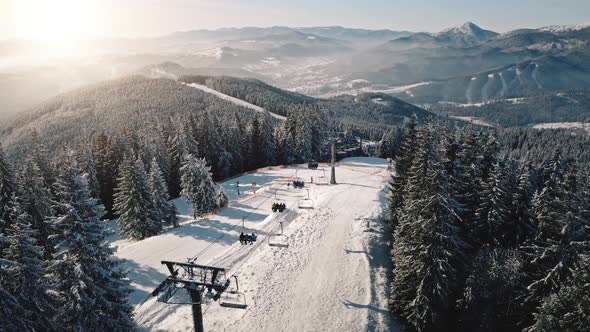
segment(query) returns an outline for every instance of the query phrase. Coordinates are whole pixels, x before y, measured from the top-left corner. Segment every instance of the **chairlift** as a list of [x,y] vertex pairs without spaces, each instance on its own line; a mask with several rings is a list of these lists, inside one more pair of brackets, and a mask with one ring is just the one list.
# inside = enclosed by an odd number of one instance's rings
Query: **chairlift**
[[239,286],[237,276],[233,276],[235,283],[235,288],[228,290],[224,291],[219,298],[220,302],[220,306],[231,308],[242,309],[246,309],[247,307],[246,299],[245,294],[239,291]]
[[329,179],[326,177],[325,172],[325,168],[322,169],[323,173],[321,176],[317,177],[315,182],[317,186],[318,185],[329,185]]
[[280,223],[280,229],[281,229],[280,233],[277,233],[271,234],[270,233],[268,242],[270,246],[281,247],[285,247],[283,248],[289,247],[288,238],[288,236],[283,233],[283,226],[281,221]]
[[286,204],[285,200],[279,199],[277,197],[278,188],[275,191],[275,199],[272,204],[271,209],[274,212],[283,212],[286,208]]
[[312,170],[316,170],[318,167],[318,163],[316,161],[312,160],[308,162],[308,168]]
[[298,208],[301,209],[314,209],[314,204],[312,200],[309,195],[309,189],[307,189],[307,197],[303,199],[299,200],[298,204]]

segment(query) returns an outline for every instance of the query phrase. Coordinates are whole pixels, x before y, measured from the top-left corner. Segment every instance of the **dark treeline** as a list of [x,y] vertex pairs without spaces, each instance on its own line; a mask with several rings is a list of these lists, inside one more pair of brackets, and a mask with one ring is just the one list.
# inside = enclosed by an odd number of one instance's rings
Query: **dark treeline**
[[590,115],[588,115],[588,108],[590,104],[590,91],[572,91],[558,94],[550,93],[542,95],[524,98],[514,101],[495,101],[476,106],[466,106],[458,107],[451,104],[439,104],[429,107],[429,111],[460,116],[468,116],[480,118],[504,127],[523,126],[539,123],[564,122],[581,122],[586,123],[590,122]]
[[590,189],[587,158],[590,148],[587,138],[579,138],[557,131],[516,130],[497,133],[492,131],[478,131],[473,128],[451,128],[444,124],[430,122],[418,128],[414,120],[399,134],[401,145],[395,156],[396,174],[392,179],[391,204],[391,220],[394,230],[392,257],[395,265],[391,287],[391,308],[406,324],[409,330],[424,331],[588,331],[590,316],[587,309],[590,305]]

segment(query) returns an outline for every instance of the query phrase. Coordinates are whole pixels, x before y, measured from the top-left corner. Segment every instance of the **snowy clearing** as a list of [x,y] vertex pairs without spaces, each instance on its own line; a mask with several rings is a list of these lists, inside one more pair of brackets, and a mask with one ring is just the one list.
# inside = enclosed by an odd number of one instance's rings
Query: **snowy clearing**
[[489,127],[494,127],[494,125],[490,123],[475,117],[463,116],[450,116],[451,118],[458,119],[463,121],[472,123],[476,125],[484,126]]
[[[123,258],[134,290],[130,297],[131,303],[136,306],[136,321],[143,330],[159,330],[187,331],[192,329],[191,305],[168,305],[157,302],[148,295],[169,275],[160,260],[184,261],[199,254],[196,263],[224,267],[239,278],[240,291],[244,291],[248,305],[247,309],[231,309],[222,307],[210,300],[203,304],[205,330],[222,331],[399,331],[399,326],[391,319],[387,303],[387,274],[390,267],[387,225],[379,221],[386,204],[386,185],[388,177],[385,160],[373,158],[347,158],[337,165],[337,186],[321,186],[310,183],[312,175],[315,183],[323,175],[329,176],[328,166],[315,171],[299,166],[265,168],[221,183],[230,199],[230,206],[205,218],[194,220],[190,217],[190,207],[181,199],[175,200],[180,212],[181,226],[167,231],[160,235],[138,242],[112,238],[118,257]],[[279,231],[279,221],[283,222],[284,234],[288,237],[289,248],[269,247],[267,235]],[[241,245],[237,239],[241,231],[258,233],[258,241],[253,245]],[[307,189],[315,207],[313,210],[298,210],[298,201],[307,196]],[[275,198],[288,204],[285,213],[272,213],[270,207]],[[297,178],[305,180],[305,190],[287,187],[287,183]],[[236,185],[239,180],[241,196],[237,196]],[[240,226],[245,216],[245,230]],[[365,218],[370,218],[369,229]]]
[[[210,88],[206,86],[194,83],[186,84],[187,86],[201,90],[208,93],[213,94],[220,98],[231,102],[237,105],[244,107],[263,113],[267,111],[263,108],[247,102],[243,100],[227,95]],[[277,119],[284,121],[286,120],[286,117],[270,112],[269,112],[271,116]]]
[[554,123],[546,123],[534,125],[533,128],[538,129],[582,129],[586,130],[586,132],[590,134],[590,124],[588,123],[576,122],[558,122]]

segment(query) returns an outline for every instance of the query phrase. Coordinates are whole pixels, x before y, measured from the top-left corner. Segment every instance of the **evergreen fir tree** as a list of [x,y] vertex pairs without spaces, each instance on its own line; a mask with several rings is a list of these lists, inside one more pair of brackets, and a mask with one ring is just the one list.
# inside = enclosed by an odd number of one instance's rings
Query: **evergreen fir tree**
[[2,251],[2,257],[13,263],[6,266],[0,277],[0,287],[11,294],[18,303],[20,307],[26,311],[26,316],[19,318],[28,321],[26,330],[46,331],[57,329],[51,320],[53,313],[53,304],[48,292],[49,287],[45,275],[45,264],[43,260],[43,249],[37,245],[31,225],[32,218],[24,211],[22,211],[19,204],[15,203],[13,207],[12,217],[15,222],[6,230],[8,246]]
[[50,257],[53,247],[49,240],[50,228],[48,221],[53,215],[52,202],[53,198],[50,190],[42,174],[41,170],[32,158],[28,158],[25,162],[23,167],[19,173],[20,192],[19,194],[20,204],[22,208],[31,218],[32,227],[35,231],[35,237],[37,240],[37,244],[43,247],[46,258]]
[[478,245],[488,244],[494,246],[500,245],[505,246],[507,245],[505,230],[505,226],[510,216],[510,209],[509,211],[511,196],[505,186],[506,181],[505,168],[503,162],[498,162],[493,167],[487,181],[483,184],[480,204],[476,212],[476,235],[478,239]]
[[178,136],[179,135],[175,134],[170,136],[167,142],[167,149],[168,159],[170,163],[169,177],[167,178],[168,191],[171,198],[175,198],[179,197],[181,189],[180,180],[180,170],[182,158],[182,152],[179,146],[178,140],[179,140]]
[[61,202],[70,207],[65,216],[61,219],[63,232],[61,241],[57,244],[53,260],[49,268],[49,274],[54,297],[58,304],[55,320],[67,330],[78,331],[94,331],[98,330],[127,331],[133,329],[133,321],[131,317],[131,308],[126,302],[126,298],[129,293],[128,282],[118,260],[112,257],[114,250],[104,243],[107,235],[100,221],[105,209],[90,195],[86,177],[78,176],[75,181],[75,185],[70,190],[72,194],[70,202]]
[[115,196],[115,209],[120,216],[119,218],[121,233],[124,236],[134,239],[139,240],[158,234],[162,227],[162,223],[154,215],[153,206],[146,175],[142,160],[138,157],[134,163],[130,158],[126,158],[121,166],[117,190]]
[[542,332],[559,331],[580,332],[587,331],[590,324],[590,316],[588,309],[590,306],[590,273],[590,256],[586,255],[580,259],[581,264],[572,273],[572,275],[566,286],[561,288],[544,299],[539,309],[539,312],[535,314],[533,325],[525,330],[527,332]]
[[181,169],[182,177],[182,190],[181,194],[192,204],[193,216],[195,219],[199,216],[212,211],[216,208],[216,192],[210,169],[205,160],[196,158],[190,154],[186,159]]
[[175,227],[178,226],[178,219],[176,214],[177,212],[176,207],[169,201],[169,197],[167,192],[167,188],[161,172],[156,157],[151,162],[149,178],[149,186],[151,194],[153,211],[154,211],[154,219],[159,221],[164,224],[171,225]]
[[459,288],[458,274],[462,267],[463,250],[465,246],[459,235],[459,226],[460,220],[456,212],[457,205],[450,194],[442,160],[443,150],[433,151],[428,125],[420,133],[417,156],[410,170],[407,194],[399,225],[396,231],[393,252],[395,262],[392,301],[394,309],[415,328],[419,331],[426,331],[436,327],[443,329],[453,309],[454,299],[458,296]]
[[[9,215],[13,208],[10,204],[14,195],[16,195],[17,187],[14,170],[8,161],[4,153],[2,146],[0,144],[0,234],[2,234],[6,228],[12,224]],[[2,248],[1,244],[0,248]]]
[[395,158],[395,172],[392,177],[391,184],[390,209],[390,218],[393,225],[397,225],[399,221],[399,213],[404,204],[404,192],[409,176],[409,172],[414,160],[417,141],[417,132],[416,128],[417,124],[417,119],[414,113],[404,131],[401,145],[399,153]]
[[533,220],[533,214],[531,204],[530,182],[529,167],[524,167],[519,174],[517,182],[517,186],[512,198],[513,214],[510,218],[511,222],[507,224],[506,231],[506,235],[507,243],[509,243],[510,247],[517,247],[526,241],[532,239],[535,235],[536,229]]

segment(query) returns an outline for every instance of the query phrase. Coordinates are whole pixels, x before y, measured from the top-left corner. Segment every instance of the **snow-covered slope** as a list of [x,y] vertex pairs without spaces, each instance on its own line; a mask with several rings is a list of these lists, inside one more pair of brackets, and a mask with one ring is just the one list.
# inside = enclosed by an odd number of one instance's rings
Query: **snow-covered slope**
[[[197,263],[222,266],[238,276],[241,290],[245,293],[248,305],[246,310],[224,308],[209,300],[204,305],[205,330],[226,331],[394,331],[399,327],[390,319],[386,297],[386,273],[389,262],[387,245],[381,233],[387,234],[382,223],[373,220],[368,230],[364,218],[378,219],[385,205],[384,189],[387,177],[384,160],[371,158],[350,158],[342,161],[337,168],[338,186],[317,186],[309,183],[312,175],[315,181],[325,173],[323,168],[313,171],[300,166],[269,168],[221,183],[230,197],[230,206],[204,219],[190,220],[189,206],[177,200],[183,222],[181,226],[154,237],[138,242],[113,239],[113,244],[118,247],[117,256],[124,259],[134,290],[130,298],[136,309],[136,321],[143,329],[158,330],[189,331],[192,327],[191,307],[186,305],[168,305],[157,302],[148,294],[168,275],[160,260],[185,261],[198,255]],[[297,190],[285,184],[297,177],[304,179],[315,210],[298,210],[298,201],[307,195],[307,190]],[[283,222],[290,245],[287,249],[268,246],[267,235],[278,231],[279,221]],[[256,245],[240,245],[237,238],[241,231],[260,234]],[[286,202],[288,210],[281,214],[271,212],[270,208],[276,193],[276,197]],[[238,180],[243,194],[238,198],[235,185]],[[245,216],[245,229],[240,225]]]
[[[249,108],[258,112],[262,112],[262,113],[266,112],[264,108],[255,105],[234,97],[224,94],[208,87],[207,86],[195,83],[187,84],[186,85],[203,91],[209,93],[216,95],[218,97],[226,100],[236,104],[237,105]],[[271,116],[280,120],[286,120],[286,117],[270,112]]]

